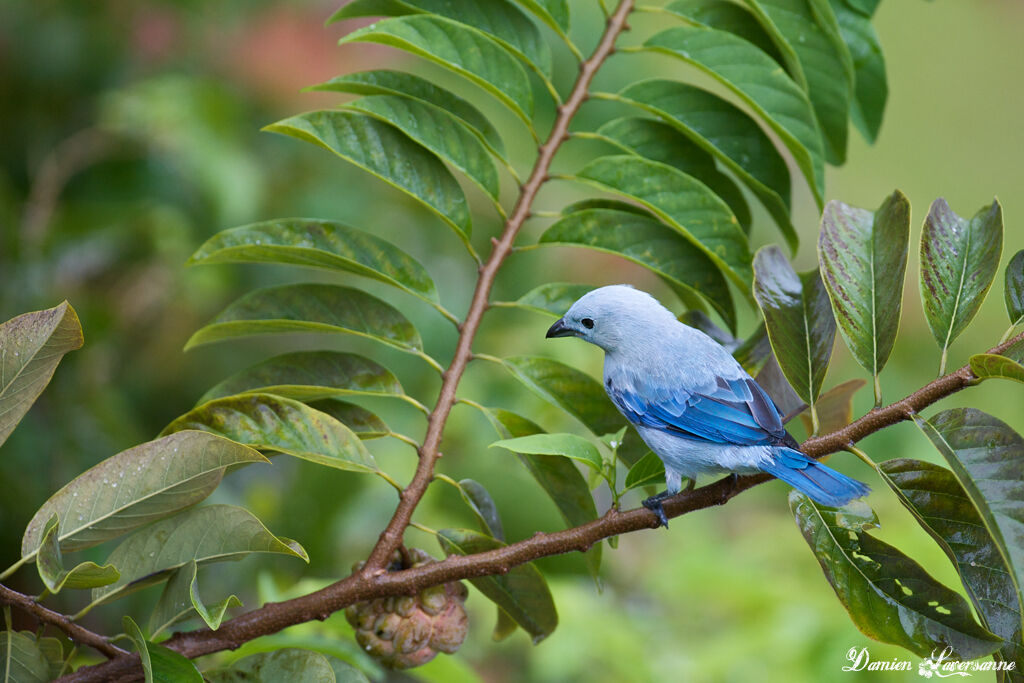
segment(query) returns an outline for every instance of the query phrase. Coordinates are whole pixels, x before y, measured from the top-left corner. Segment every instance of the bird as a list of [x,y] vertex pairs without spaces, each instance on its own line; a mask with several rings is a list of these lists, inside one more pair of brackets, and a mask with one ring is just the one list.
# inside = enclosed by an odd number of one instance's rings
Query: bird
[[839,507],[870,493],[869,487],[806,456],[784,426],[782,413],[770,397],[725,348],[701,331],[682,323],[652,295],[627,285],[613,285],[596,288],[581,297],[546,331],[546,338],[577,337],[604,350],[603,385],[611,401],[665,465],[667,490],[645,500],[642,505],[655,513],[660,524],[668,527],[662,501],[682,490],[682,478],[688,479],[688,489],[693,487],[699,474],[716,473],[742,474],[765,472],[782,480],[822,505]]

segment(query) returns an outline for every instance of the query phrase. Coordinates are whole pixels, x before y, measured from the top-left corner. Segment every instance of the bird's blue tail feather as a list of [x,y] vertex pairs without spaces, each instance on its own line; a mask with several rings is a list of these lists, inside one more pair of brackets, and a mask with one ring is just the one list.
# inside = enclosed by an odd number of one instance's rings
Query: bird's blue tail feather
[[842,506],[854,499],[867,495],[871,491],[867,485],[844,475],[826,466],[791,448],[781,447],[775,450],[770,461],[759,466],[761,470],[784,481],[820,504],[835,507]]

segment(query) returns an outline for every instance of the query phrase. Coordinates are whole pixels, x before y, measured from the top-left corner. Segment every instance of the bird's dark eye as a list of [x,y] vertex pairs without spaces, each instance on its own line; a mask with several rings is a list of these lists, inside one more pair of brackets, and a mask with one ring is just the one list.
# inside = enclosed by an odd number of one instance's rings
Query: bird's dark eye
[[591,330],[594,326],[594,321],[589,318],[583,318],[580,323],[586,328]]

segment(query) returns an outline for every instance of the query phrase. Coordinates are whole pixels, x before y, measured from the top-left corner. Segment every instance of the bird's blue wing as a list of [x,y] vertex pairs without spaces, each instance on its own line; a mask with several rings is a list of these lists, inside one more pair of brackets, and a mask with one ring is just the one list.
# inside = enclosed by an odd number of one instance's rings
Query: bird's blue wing
[[779,411],[764,391],[752,378],[727,379],[717,378],[714,384],[691,391],[680,388],[650,385],[634,387],[619,386],[610,381],[606,385],[610,397],[628,419],[636,424],[659,429],[689,438],[711,442],[744,445],[772,445],[780,443],[786,436]]

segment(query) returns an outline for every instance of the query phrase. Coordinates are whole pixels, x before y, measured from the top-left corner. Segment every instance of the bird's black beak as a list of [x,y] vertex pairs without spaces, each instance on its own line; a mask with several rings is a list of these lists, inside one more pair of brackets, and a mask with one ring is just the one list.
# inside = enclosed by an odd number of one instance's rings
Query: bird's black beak
[[575,332],[565,324],[563,319],[558,319],[547,331],[545,337],[548,338],[574,336]]

